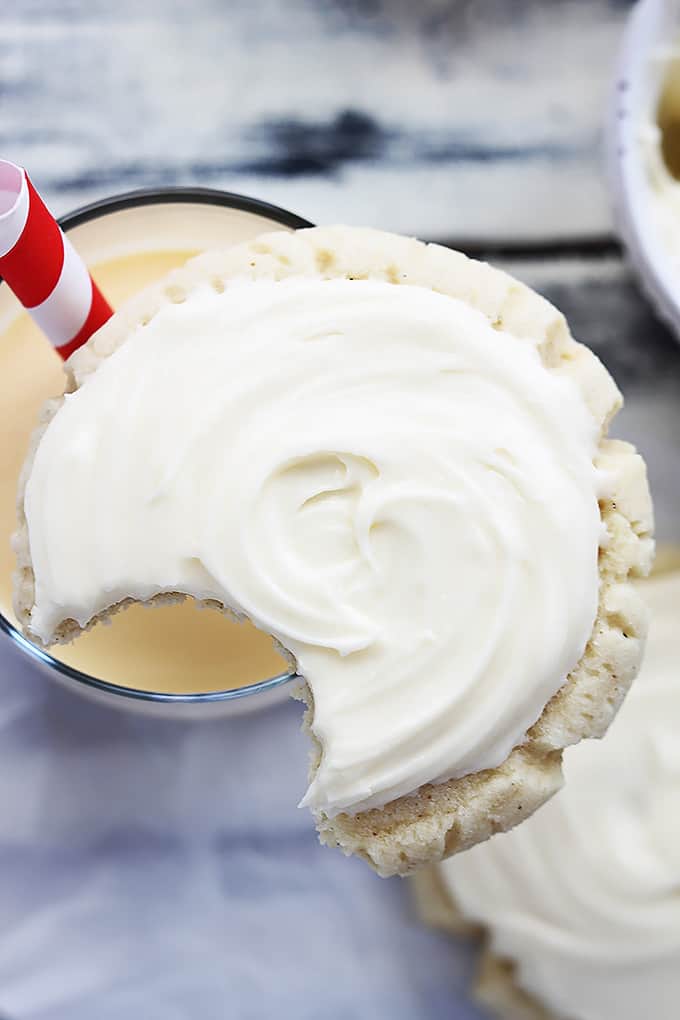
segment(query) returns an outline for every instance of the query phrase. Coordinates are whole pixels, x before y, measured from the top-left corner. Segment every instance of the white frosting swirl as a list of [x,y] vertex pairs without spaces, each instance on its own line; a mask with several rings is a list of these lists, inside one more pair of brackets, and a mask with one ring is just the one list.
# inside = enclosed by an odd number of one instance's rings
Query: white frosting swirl
[[[680,118],[680,52],[676,45],[654,54],[653,66],[661,65],[663,70],[659,95],[654,97],[654,106],[641,121],[637,130],[644,173],[646,181],[649,212],[655,230],[675,270],[680,270],[680,182],[670,171],[664,155],[664,133],[674,121],[677,132],[677,123]],[[665,127],[659,123],[659,114],[665,123]]]
[[645,581],[643,590],[651,605],[652,621],[643,669],[603,742],[588,742],[565,752],[565,788],[523,825],[442,864],[440,874],[466,917],[489,926],[492,952],[517,962],[517,981],[559,1017],[572,1020],[639,1020],[647,1015],[655,1020],[678,1020],[680,993],[680,572]]
[[680,270],[680,182],[670,172],[665,162],[662,150],[662,130],[656,122],[647,122],[640,127],[639,133],[648,187],[647,194],[650,212],[654,227],[667,255],[676,270]]
[[231,283],[223,295],[198,287],[184,303],[165,307],[109,358],[60,409],[40,442],[24,502],[37,589],[30,627],[46,642],[64,617],[83,623],[127,595],[142,600],[167,589],[220,600],[246,614],[293,653],[314,695],[314,732],[324,748],[321,765],[303,802],[330,814],[381,805],[419,786],[499,765],[521,739],[581,656],[593,625],[598,588],[597,426],[572,378],[545,367],[534,343],[494,330],[483,315],[458,300],[422,288],[379,281],[297,279]]

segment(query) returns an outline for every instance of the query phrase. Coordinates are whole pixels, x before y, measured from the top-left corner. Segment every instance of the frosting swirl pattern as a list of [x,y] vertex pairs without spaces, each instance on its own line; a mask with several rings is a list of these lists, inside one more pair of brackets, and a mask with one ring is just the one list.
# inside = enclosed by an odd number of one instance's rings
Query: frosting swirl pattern
[[294,278],[284,281],[234,281],[219,295],[207,285],[195,288],[184,303],[168,305],[113,353],[60,408],[40,441],[24,501],[36,584],[31,628],[44,642],[67,617],[82,624],[125,597],[144,599],[168,590],[218,600],[246,615],[291,651],[314,696],[314,733],[322,747],[321,763],[303,802],[330,815],[381,805],[428,782],[453,778],[500,764],[525,735],[581,656],[595,618],[598,590],[599,476],[593,464],[599,429],[573,379],[544,365],[536,344],[500,331],[464,302],[424,288],[382,282]]
[[548,1007],[555,1016],[569,1020],[638,1020],[645,1015],[658,1020],[677,1020],[680,997],[680,634],[680,572],[644,581],[644,593],[651,605],[652,621],[643,668],[610,731],[601,743],[587,742],[565,752],[565,788],[547,805],[511,833],[501,834],[440,866],[441,876],[465,917],[488,926],[492,953],[517,963],[516,981]]

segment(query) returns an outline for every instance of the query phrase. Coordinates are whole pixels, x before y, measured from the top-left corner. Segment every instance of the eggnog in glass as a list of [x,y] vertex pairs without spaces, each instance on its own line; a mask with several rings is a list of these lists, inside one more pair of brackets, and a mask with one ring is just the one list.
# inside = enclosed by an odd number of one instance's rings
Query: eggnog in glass
[[[148,608],[137,604],[116,615],[109,626],[96,627],[71,645],[57,646],[48,654],[32,645],[19,634],[12,608],[13,555],[9,539],[15,527],[17,482],[30,437],[44,401],[63,392],[65,376],[61,358],[5,285],[0,286],[0,521],[0,628],[30,657],[67,684],[121,706],[197,715],[259,707],[281,696],[292,671],[267,634],[214,610],[198,609],[191,601]],[[310,225],[299,217],[265,203],[209,189],[166,189],[132,194],[102,201],[64,218],[62,225],[113,308],[199,252],[249,240],[268,230],[289,230]]]

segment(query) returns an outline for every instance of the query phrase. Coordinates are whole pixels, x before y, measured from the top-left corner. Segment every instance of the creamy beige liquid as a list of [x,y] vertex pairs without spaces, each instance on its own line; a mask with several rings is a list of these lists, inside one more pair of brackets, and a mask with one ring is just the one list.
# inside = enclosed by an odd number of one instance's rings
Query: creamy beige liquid
[[[179,605],[146,608],[136,605],[115,616],[110,626],[99,625],[72,644],[51,650],[56,658],[86,673],[118,685],[168,693],[202,692],[240,687],[289,671],[289,666],[275,650],[271,639],[248,624],[237,623],[213,610],[199,610],[189,601]],[[13,560],[9,539],[15,526],[15,496],[18,476],[30,435],[44,400],[63,391],[64,377],[61,361],[27,314],[20,315],[0,337],[0,571],[0,611],[15,623],[11,607]],[[92,273],[114,307],[140,289],[182,263],[194,253],[189,251],[165,251],[149,254],[130,255],[96,264]]]

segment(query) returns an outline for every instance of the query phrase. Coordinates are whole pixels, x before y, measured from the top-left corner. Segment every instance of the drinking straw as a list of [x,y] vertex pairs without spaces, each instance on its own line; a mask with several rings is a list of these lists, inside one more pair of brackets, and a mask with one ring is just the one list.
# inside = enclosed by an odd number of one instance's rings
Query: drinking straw
[[112,310],[93,280],[85,264],[59,226],[36,191],[24,169],[0,158],[0,275],[64,359],[84,343],[112,314]]

